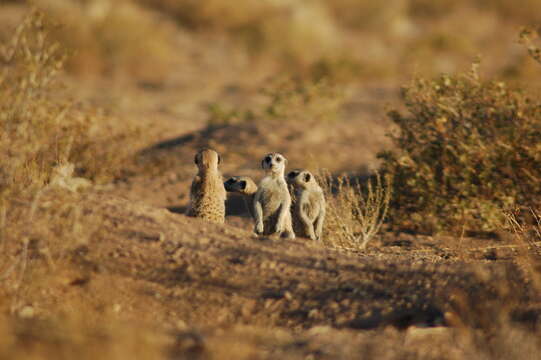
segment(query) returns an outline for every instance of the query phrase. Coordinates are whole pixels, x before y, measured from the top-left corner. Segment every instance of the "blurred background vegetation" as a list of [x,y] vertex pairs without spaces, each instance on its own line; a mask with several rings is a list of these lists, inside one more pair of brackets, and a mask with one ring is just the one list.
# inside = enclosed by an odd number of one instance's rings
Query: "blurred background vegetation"
[[[266,66],[272,74],[276,71],[319,78],[325,76],[348,82],[356,82],[368,79],[405,80],[416,74],[427,75],[462,70],[479,54],[486,60],[485,71],[513,80],[528,75],[531,70],[531,62],[516,42],[520,26],[535,25],[541,4],[534,0],[523,0],[519,5],[510,0],[460,0],[456,1],[392,0],[384,3],[372,0],[241,0],[233,2],[224,0],[37,0],[32,2],[47,10],[63,24],[55,35],[75,51],[67,68],[80,75],[126,72],[134,76],[167,77],[168,65],[201,61],[194,53],[204,53],[212,47],[215,66],[237,63],[247,72]],[[25,1],[5,1],[1,4],[19,4]]]

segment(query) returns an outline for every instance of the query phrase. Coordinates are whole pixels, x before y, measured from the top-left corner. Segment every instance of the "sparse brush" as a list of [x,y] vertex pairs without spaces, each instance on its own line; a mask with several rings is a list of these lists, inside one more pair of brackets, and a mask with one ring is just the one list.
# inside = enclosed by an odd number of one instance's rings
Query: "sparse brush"
[[59,76],[66,59],[65,52],[60,44],[51,39],[51,30],[55,25],[50,22],[44,13],[34,9],[16,29],[12,39],[0,49],[2,58],[0,84],[0,192],[4,195],[20,193],[32,193],[43,187],[50,179],[53,169],[57,164],[70,163],[75,165],[76,174],[81,175],[96,181],[106,181],[119,172],[120,165],[128,158],[130,149],[125,144],[133,141],[136,129],[113,127],[110,119],[100,115],[95,109],[87,109],[84,105],[75,103],[67,93]]
[[53,100],[53,92],[61,91],[57,76],[64,63],[65,57],[59,45],[48,38],[46,18],[42,13],[35,11],[18,26],[11,41],[1,49],[3,64],[3,76],[0,82],[0,127],[2,131],[0,138],[0,149],[2,149],[2,164],[1,171],[3,175],[0,191],[15,190],[34,190],[44,185],[49,175],[50,164],[67,159],[73,138],[87,126],[83,121],[66,122],[66,118],[71,110],[70,102]]
[[363,183],[351,180],[346,176],[333,177],[327,173],[322,173],[319,177],[327,199],[327,208],[324,232],[324,238],[330,245],[358,249],[365,249],[370,240],[378,233],[387,215],[392,192],[392,180],[390,176],[384,176],[378,173]]

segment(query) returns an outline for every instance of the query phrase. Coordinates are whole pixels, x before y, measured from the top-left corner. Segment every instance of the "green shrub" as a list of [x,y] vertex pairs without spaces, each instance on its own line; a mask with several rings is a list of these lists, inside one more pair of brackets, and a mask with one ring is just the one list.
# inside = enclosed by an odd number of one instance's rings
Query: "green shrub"
[[502,226],[505,220],[501,210],[519,207],[539,208],[541,204],[541,102],[530,97],[519,90],[509,89],[504,83],[493,81],[481,81],[475,64],[470,73],[454,76],[445,75],[435,80],[416,79],[410,86],[403,89],[403,98],[409,113],[390,112],[389,116],[399,129],[398,133],[389,135],[397,149],[378,154],[383,161],[383,169],[393,174],[395,187],[390,216],[393,227],[424,231],[492,231]]

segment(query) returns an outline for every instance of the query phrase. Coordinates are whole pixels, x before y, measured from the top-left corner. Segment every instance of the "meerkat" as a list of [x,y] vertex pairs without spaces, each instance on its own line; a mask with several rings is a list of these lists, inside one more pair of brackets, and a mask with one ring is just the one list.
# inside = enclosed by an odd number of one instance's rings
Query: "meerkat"
[[269,153],[262,160],[261,165],[266,175],[260,182],[257,191],[254,196],[253,203],[253,212],[255,224],[254,232],[259,235],[274,235],[274,234],[292,239],[295,238],[292,225],[290,208],[291,206],[291,197],[284,177],[287,160],[284,156],[278,153]]
[[309,238],[313,240],[321,241],[322,237],[322,233],[326,210],[326,205],[324,193],[314,176],[308,171],[304,170],[294,170],[288,173],[286,182],[290,185],[292,193],[293,202],[291,210],[293,226],[295,232],[298,236]]
[[211,222],[222,224],[225,222],[225,209],[226,191],[223,183],[223,179],[218,167],[221,161],[221,157],[216,151],[209,149],[201,149],[195,156],[194,162],[198,167],[198,172],[192,183],[190,191],[190,203],[186,215],[201,218]]
[[235,176],[230,178],[224,182],[224,186],[227,192],[236,193],[242,195],[245,205],[249,212],[252,218],[254,218],[253,205],[255,194],[257,192],[258,188],[256,184],[250,177],[244,176]]

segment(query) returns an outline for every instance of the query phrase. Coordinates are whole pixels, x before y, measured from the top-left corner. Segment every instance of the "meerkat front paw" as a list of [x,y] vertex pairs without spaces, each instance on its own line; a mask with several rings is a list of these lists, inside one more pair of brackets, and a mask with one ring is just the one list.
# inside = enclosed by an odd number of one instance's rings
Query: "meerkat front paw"
[[295,237],[296,237],[294,232],[289,230],[285,230],[281,235],[282,238],[291,239],[295,239]]
[[264,230],[264,227],[262,223],[258,223],[254,228],[254,233],[258,235],[259,235],[263,234]]

